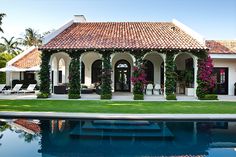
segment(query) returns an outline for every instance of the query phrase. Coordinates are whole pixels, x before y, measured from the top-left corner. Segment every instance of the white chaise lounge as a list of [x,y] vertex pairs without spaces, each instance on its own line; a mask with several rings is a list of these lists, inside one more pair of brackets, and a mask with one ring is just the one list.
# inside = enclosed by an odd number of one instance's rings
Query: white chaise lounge
[[25,93],[23,94],[28,93],[35,92],[35,90],[36,84],[29,84],[27,88],[28,89],[18,91],[21,92]]

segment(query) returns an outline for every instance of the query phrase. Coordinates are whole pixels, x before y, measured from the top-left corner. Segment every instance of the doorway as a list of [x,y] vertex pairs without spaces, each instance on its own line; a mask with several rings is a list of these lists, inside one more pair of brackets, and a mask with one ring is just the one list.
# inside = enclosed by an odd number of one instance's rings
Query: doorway
[[218,94],[226,94],[227,96],[228,92],[228,68],[219,68],[221,67],[217,68],[219,67],[213,69],[213,74],[216,80],[216,86],[215,93]]
[[131,85],[130,82],[131,82],[130,79],[130,73],[131,75],[130,71],[131,71],[129,62],[125,60],[119,60],[115,65],[115,91],[126,92],[130,92]]

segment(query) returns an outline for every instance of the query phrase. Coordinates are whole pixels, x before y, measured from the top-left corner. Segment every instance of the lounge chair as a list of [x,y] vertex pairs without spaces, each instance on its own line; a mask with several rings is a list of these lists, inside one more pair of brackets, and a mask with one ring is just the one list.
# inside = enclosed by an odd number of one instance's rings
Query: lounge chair
[[2,93],[4,88],[5,88],[6,85],[4,84],[0,84],[0,93]]
[[35,90],[36,84],[29,84],[27,88],[28,89],[18,91],[21,92],[25,93],[23,94],[28,93],[35,92]]
[[153,94],[156,95],[160,95],[161,93],[161,88],[160,84],[156,84],[153,90]]
[[18,94],[23,84],[16,84],[12,90],[4,90],[4,94],[18,93],[16,94]]
[[148,84],[146,90],[146,95],[152,95],[153,93],[153,85],[152,84]]

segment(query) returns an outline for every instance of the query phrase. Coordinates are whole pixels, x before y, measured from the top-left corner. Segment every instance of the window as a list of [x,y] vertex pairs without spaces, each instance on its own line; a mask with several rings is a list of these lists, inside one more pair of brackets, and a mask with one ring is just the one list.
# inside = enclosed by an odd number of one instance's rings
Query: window
[[152,62],[148,60],[144,60],[145,70],[146,75],[146,79],[149,83],[150,82],[154,83],[154,67]]
[[24,80],[35,80],[35,74],[32,72],[24,72]]
[[62,71],[60,71],[62,70],[58,71],[58,83],[62,83]]
[[84,85],[85,81],[85,66],[83,62],[81,62],[81,83],[83,83]]
[[102,65],[102,60],[97,60],[93,62],[92,67],[92,83],[100,82],[101,81],[101,77]]

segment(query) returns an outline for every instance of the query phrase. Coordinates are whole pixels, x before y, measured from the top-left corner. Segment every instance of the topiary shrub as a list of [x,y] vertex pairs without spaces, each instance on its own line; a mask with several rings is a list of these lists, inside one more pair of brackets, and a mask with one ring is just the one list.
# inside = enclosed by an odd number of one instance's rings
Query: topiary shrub
[[144,95],[142,94],[134,94],[133,96],[133,100],[144,100]]
[[68,97],[70,99],[80,99],[81,98],[80,94],[69,94]]
[[101,97],[101,99],[106,99],[110,100],[112,98],[112,94],[102,94]]
[[171,94],[166,96],[166,100],[177,100],[176,95],[175,94]]
[[199,99],[201,100],[218,100],[218,96],[215,94],[207,94],[202,98]]
[[39,93],[38,95],[37,93],[37,98],[49,98],[50,95],[47,93]]

